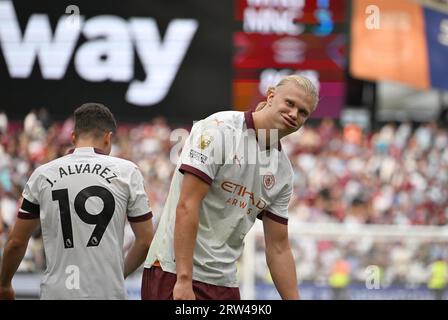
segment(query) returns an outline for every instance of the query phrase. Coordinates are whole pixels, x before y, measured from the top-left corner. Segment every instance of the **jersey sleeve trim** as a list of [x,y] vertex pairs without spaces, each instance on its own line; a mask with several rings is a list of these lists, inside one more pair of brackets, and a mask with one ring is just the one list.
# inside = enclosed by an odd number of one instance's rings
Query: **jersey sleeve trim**
[[40,206],[31,202],[24,198],[22,202],[21,208],[20,208],[18,216],[26,215],[28,217],[32,217],[27,219],[39,218],[40,214]]
[[288,225],[288,219],[281,217],[273,213],[266,210],[263,211],[257,215],[257,218],[261,220],[262,220],[264,216],[266,216],[276,222],[286,225]]
[[39,215],[36,216],[36,215],[28,213],[21,212],[19,211],[17,215],[18,218],[27,220],[38,219],[39,219]]
[[133,223],[142,222],[149,220],[153,217],[152,211],[147,213],[139,216],[134,217],[128,216],[128,221]]
[[211,185],[213,180],[206,174],[200,170],[191,166],[184,164],[182,164],[179,169],[179,170],[183,175],[185,171],[196,176],[202,180],[209,185]]

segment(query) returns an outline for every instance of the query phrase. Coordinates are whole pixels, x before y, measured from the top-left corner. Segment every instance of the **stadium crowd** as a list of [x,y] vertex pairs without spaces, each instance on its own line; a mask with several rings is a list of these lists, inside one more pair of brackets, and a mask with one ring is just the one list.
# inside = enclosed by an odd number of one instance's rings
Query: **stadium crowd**
[[[294,182],[294,193],[290,203],[290,218],[308,222],[327,222],[351,224],[445,225],[448,218],[448,131],[434,123],[425,123],[415,126],[407,122],[397,124],[385,124],[378,130],[368,133],[352,123],[341,128],[332,119],[325,119],[315,125],[304,126],[300,131],[285,138],[282,142],[283,147],[289,155],[295,171]],[[70,136],[73,126],[71,117],[63,122],[53,122],[45,109],[30,112],[21,125],[9,124],[5,112],[0,112],[0,252],[10,228],[14,224],[21,198],[21,192],[31,172],[38,166],[64,154],[71,148]],[[302,280],[317,280],[328,275],[332,263],[339,255],[347,258],[353,270],[354,278],[362,278],[361,273],[367,265],[382,265],[389,280],[422,281],[426,266],[438,257],[448,258],[447,244],[411,243],[377,243],[369,239],[365,241],[351,241],[343,243],[307,240],[294,243],[299,275]],[[156,223],[164,205],[175,164],[172,160],[174,147],[179,145],[174,130],[165,119],[157,118],[144,123],[119,125],[111,155],[131,160],[138,164],[146,180],[148,192]],[[19,271],[40,271],[44,266],[41,237],[38,232],[30,243],[26,258],[21,265]],[[263,269],[256,270],[260,280],[266,280]],[[128,237],[126,243],[130,245],[132,238]]]

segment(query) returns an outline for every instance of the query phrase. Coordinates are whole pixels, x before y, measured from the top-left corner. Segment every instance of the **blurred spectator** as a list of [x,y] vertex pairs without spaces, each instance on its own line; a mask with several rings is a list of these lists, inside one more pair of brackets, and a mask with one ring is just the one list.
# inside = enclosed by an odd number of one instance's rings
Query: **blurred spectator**
[[45,133],[44,129],[39,119],[38,119],[36,111],[33,109],[25,116],[24,121],[24,131],[27,137],[31,140],[41,139]]
[[40,108],[37,114],[37,118],[40,122],[44,130],[48,130],[50,127],[52,123],[51,117],[47,109],[45,108]]
[[428,282],[428,288],[433,292],[435,300],[442,300],[447,283],[448,273],[448,264],[444,259],[440,258],[433,262],[430,266],[430,276]]
[[333,300],[348,300],[349,298],[347,288],[350,282],[350,275],[351,271],[350,264],[343,258],[338,258],[334,263],[331,268],[329,279],[329,283],[332,289],[333,295]]
[[6,114],[3,110],[0,110],[0,137],[5,134],[7,133],[8,125],[8,118]]

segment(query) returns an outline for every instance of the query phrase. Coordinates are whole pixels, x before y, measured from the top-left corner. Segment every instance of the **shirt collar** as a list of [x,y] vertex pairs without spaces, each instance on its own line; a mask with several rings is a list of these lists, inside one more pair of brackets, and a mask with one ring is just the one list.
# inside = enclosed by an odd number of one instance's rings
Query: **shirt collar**
[[107,154],[101,150],[102,149],[91,147],[79,147],[77,148],[73,148],[68,151],[67,154],[80,153],[95,153],[105,155]]

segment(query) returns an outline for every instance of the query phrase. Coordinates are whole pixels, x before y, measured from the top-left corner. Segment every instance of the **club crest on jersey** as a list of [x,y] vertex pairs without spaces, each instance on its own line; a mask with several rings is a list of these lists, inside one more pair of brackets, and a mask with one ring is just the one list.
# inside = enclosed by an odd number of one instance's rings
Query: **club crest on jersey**
[[273,174],[269,173],[269,174],[263,176],[263,184],[266,189],[269,190],[275,185],[275,178]]
[[213,140],[213,137],[209,135],[205,134],[202,134],[199,139],[198,146],[201,150],[204,150],[209,147],[209,146]]

